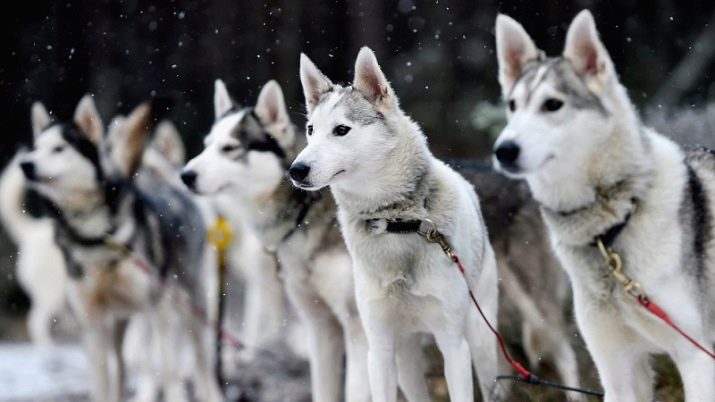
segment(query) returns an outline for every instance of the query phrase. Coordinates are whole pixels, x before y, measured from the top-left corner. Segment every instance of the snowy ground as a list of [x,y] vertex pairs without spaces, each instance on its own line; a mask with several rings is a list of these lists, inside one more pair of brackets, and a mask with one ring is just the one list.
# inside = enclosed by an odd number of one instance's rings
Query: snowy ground
[[[30,343],[0,343],[0,402],[88,402],[87,362],[80,345],[63,345],[58,347],[50,359]],[[234,400],[264,402],[301,402],[310,400],[309,380],[307,363],[302,359],[297,358],[284,348],[277,347],[271,352],[260,352],[250,364],[243,364],[233,368],[230,383],[226,390],[227,400]]]
[[87,373],[87,363],[81,349],[78,345],[64,345],[58,348],[50,360],[34,346],[29,343],[11,343],[0,345],[0,398],[1,402],[72,401],[84,401],[88,392]]

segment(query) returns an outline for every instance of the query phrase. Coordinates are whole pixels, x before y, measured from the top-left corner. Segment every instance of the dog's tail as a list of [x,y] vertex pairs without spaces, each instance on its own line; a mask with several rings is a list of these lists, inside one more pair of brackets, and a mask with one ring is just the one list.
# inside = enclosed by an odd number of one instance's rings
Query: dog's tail
[[7,165],[0,177],[0,219],[4,228],[13,241],[17,244],[31,228],[35,220],[32,216],[23,211],[23,203],[26,193],[26,180],[20,168],[19,163],[23,152],[19,151]]

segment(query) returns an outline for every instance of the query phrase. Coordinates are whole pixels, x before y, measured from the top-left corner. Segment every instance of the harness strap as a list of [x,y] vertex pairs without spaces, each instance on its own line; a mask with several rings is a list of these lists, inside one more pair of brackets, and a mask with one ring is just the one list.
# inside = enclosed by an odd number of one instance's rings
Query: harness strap
[[628,213],[624,219],[624,220],[612,226],[605,231],[601,234],[595,237],[589,245],[596,247],[599,241],[609,247],[614,244],[617,238],[626,226],[629,221],[631,217],[631,213]]
[[[301,191],[303,194],[303,198],[301,201],[301,208],[297,216],[294,224],[285,235],[281,238],[280,242],[283,242],[290,238],[304,222],[307,216],[314,204],[322,198],[319,192],[305,192]],[[299,189],[294,191],[300,191]]]

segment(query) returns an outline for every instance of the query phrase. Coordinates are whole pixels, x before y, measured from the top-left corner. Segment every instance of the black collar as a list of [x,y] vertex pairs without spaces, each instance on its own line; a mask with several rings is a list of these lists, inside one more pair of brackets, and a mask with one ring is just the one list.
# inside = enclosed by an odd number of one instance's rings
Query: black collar
[[612,246],[615,242],[617,238],[626,226],[629,221],[631,217],[631,213],[629,213],[625,216],[624,220],[610,227],[602,233],[594,237],[594,239],[588,244],[593,247],[597,246],[599,239],[607,248]]
[[365,221],[368,227],[374,230],[390,233],[401,234],[420,233],[423,222],[422,220],[382,219],[369,219]]

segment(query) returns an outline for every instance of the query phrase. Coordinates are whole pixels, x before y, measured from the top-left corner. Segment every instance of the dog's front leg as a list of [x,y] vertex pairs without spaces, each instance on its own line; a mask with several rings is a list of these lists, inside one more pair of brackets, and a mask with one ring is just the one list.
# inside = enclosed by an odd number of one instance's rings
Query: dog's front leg
[[340,399],[342,384],[342,357],[344,353],[344,344],[343,337],[339,322],[330,309],[312,289],[310,284],[295,278],[288,278],[286,288],[289,298],[297,309],[302,322],[306,326],[311,377],[311,388],[314,402],[334,402]]
[[356,314],[346,318],[343,325],[346,348],[346,369],[345,400],[348,402],[370,402],[370,396],[369,387],[366,386],[365,381],[368,377],[367,360],[368,348],[367,339],[360,318]]
[[185,328],[176,328],[171,316],[177,315],[177,307],[172,304],[172,299],[168,293],[163,295],[161,299],[152,311],[152,320],[158,342],[158,347],[160,352],[161,372],[161,382],[165,398],[170,401],[175,401],[179,402],[188,400],[188,396],[183,384],[179,366],[180,356],[182,351],[180,339],[181,335],[179,331],[184,330],[192,331],[195,330],[187,325]]
[[425,379],[426,363],[421,342],[422,336],[419,332],[401,336],[396,345],[397,354],[396,363],[397,363],[398,383],[404,394],[409,402],[427,402],[431,401],[428,388]]
[[368,359],[369,378],[371,391],[374,402],[395,402],[397,397],[397,373],[395,343],[395,337],[391,334],[382,334],[368,333],[369,348]]
[[[712,359],[689,343],[684,340],[679,340],[677,349],[673,356],[676,365],[681,375],[682,380],[685,393],[685,400],[689,402],[706,401],[715,401],[715,364]],[[705,346],[709,343],[704,342]]]
[[444,367],[446,380],[451,401],[458,402],[471,402],[474,400],[472,375],[471,356],[469,345],[465,336],[461,328],[445,328],[434,330],[435,339],[444,359]]
[[[246,253],[240,256],[246,263],[246,291],[243,318],[245,323],[244,336],[246,344],[260,346],[268,344],[277,337],[280,331],[281,322],[283,318],[283,290],[277,276],[275,259],[262,248],[250,247],[246,245],[243,249]],[[243,355],[250,359],[254,356]]]
[[114,321],[111,330],[111,340],[110,349],[106,352],[111,354],[115,369],[112,377],[110,395],[118,395],[118,400],[122,400],[122,394],[124,390],[126,382],[126,372],[125,361],[122,352],[122,348],[128,323],[128,319],[124,318],[119,318]]
[[653,400],[652,383],[652,372],[649,364],[647,351],[640,347],[643,343],[642,338],[625,324],[617,310],[613,307],[604,307],[589,300],[583,296],[583,292],[574,288],[574,300],[577,322],[596,366],[605,392],[604,402],[640,402]]
[[[385,304],[384,299],[374,300],[357,304],[363,321],[369,345],[368,360],[369,381],[373,402],[395,402],[397,398],[396,331],[394,319],[385,314]],[[358,301],[365,299],[360,293],[361,288],[358,284],[356,293]]]
[[111,335],[105,323],[98,317],[88,317],[85,328],[85,339],[86,349],[89,361],[92,399],[93,401],[112,402],[119,402],[119,395],[111,395],[111,381],[108,352],[111,338]]

